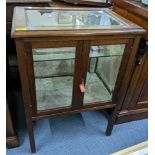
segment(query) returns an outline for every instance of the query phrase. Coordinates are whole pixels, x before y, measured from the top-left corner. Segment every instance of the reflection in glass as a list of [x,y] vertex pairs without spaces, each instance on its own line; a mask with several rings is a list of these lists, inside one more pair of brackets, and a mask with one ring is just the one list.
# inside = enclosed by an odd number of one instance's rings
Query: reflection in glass
[[40,10],[26,9],[27,25],[27,27],[31,29],[44,28],[58,29],[71,28],[79,28],[77,29],[84,28],[96,28],[102,26],[122,25],[119,21],[104,11],[105,10],[99,11],[81,11],[61,10],[54,10],[50,9]]
[[75,52],[75,48],[73,47],[66,47],[64,48],[50,48],[34,49],[32,50],[33,54],[33,60],[35,79],[36,94],[37,104],[37,110],[45,110],[53,108],[66,107],[71,106],[72,100],[72,92],[73,82],[74,66]]
[[86,83],[85,82],[86,91],[84,97],[84,104],[92,103],[97,102],[102,102],[109,101],[112,99],[112,95],[115,85],[119,69],[123,53],[124,53],[124,45],[103,45],[99,46],[91,46],[91,48],[89,58],[89,66],[87,74]]

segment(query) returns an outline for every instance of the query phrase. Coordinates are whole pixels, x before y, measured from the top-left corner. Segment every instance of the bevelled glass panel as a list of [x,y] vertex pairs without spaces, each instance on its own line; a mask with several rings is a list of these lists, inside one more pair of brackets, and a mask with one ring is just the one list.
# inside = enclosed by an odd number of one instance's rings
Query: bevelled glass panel
[[33,61],[35,80],[36,95],[37,105],[37,110],[44,110],[63,107],[67,107],[71,106],[72,102],[73,79],[74,72],[75,52],[76,48],[74,47],[63,47],[61,48],[37,48],[32,50],[33,56]]
[[123,25],[123,23],[109,14],[104,10],[98,11],[93,10],[89,11],[84,10],[63,10],[41,9],[43,10],[35,9],[26,9],[26,19],[27,28],[31,30],[51,29],[52,30],[56,29],[60,30],[65,29],[85,29],[90,28],[94,29],[99,28],[103,28],[107,26],[114,26]]
[[103,102],[111,101],[112,100],[112,96],[116,81],[119,70],[120,65],[124,51],[125,45],[123,44],[119,45],[107,45],[91,46],[90,50],[89,59],[89,65],[87,74],[86,81],[85,85],[86,89],[84,97],[84,104],[88,104],[92,103]]

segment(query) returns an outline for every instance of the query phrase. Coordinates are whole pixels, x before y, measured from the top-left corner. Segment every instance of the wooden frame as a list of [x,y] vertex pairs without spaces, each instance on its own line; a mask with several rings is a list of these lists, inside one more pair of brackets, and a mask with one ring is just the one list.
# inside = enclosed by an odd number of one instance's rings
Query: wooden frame
[[[74,30],[76,29],[64,29],[60,31],[58,28],[58,30],[46,29],[39,30],[35,29],[35,31],[31,31],[31,28],[30,31],[26,24],[25,13],[25,9],[31,9],[28,7],[15,7],[14,10],[13,20],[11,36],[14,38],[21,38],[26,37],[24,38],[31,37],[45,37],[52,36],[54,37],[59,36],[64,37],[71,36],[69,37],[86,36],[95,36],[113,35],[111,36],[118,34],[120,35],[125,33],[129,35],[132,34],[141,34],[143,33],[141,27],[129,21],[124,18],[113,12],[109,9],[97,8],[66,8],[60,7],[62,8],[56,7],[53,8],[49,7],[43,7],[45,8],[37,7],[32,7],[35,9],[42,9],[65,10],[75,10],[79,11],[81,10],[94,11],[92,10],[98,11],[102,10],[116,19],[124,25],[122,26],[117,25],[111,26],[106,26],[93,29],[94,30],[90,33],[89,29],[85,28],[86,29],[80,29],[77,31]],[[17,31],[16,28],[25,28],[28,30],[26,31]],[[66,33],[66,30],[68,30],[68,33]],[[19,12],[20,12],[20,14],[16,13]],[[90,38],[91,40],[94,38]],[[42,31],[45,30],[47,31]]]
[[[66,114],[78,113],[78,112],[116,107],[114,111],[116,114],[118,108],[122,103],[124,99],[131,77],[134,68],[134,64],[136,61],[136,53],[138,45],[140,38],[145,31],[136,25],[131,23],[108,10],[107,11],[121,20],[125,23],[123,28],[117,27],[109,28],[102,30],[103,29],[93,30],[77,30],[79,31],[72,30],[68,30],[68,34],[65,30],[58,31],[54,31],[50,30],[46,31],[16,31],[16,19],[18,22],[23,19],[23,13],[19,14],[15,13],[24,9],[24,7],[15,9],[14,20],[12,30],[12,37],[16,38],[16,45],[17,53],[19,64],[23,96],[26,115],[28,129],[30,141],[31,148],[31,152],[36,152],[34,138],[32,121],[44,118]],[[36,107],[36,99],[34,81],[34,74],[32,60],[32,48],[67,47],[72,47],[76,47],[76,55],[75,68],[73,89],[72,100],[72,108],[62,108],[37,112]],[[96,103],[88,105],[83,105],[84,94],[80,92],[79,87],[82,77],[86,82],[86,77],[88,65],[89,64],[88,60],[89,56],[90,46],[95,45],[113,45],[116,44],[125,44],[124,54],[121,63],[112,99],[112,101],[108,101],[103,104],[101,103]],[[113,126],[112,122],[115,120],[112,116],[107,129],[107,136],[111,133]],[[25,24],[25,21],[21,21],[20,23]]]

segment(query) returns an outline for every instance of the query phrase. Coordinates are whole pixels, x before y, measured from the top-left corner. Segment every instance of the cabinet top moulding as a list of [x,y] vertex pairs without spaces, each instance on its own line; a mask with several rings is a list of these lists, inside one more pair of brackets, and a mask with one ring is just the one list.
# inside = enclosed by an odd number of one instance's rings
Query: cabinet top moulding
[[[109,9],[101,8],[66,8],[60,7],[62,8],[56,7],[57,8],[47,7],[15,7],[14,10],[13,22],[12,26],[12,30],[11,34],[12,38],[37,37],[54,37],[52,36],[59,37],[65,37],[70,36],[75,37],[79,37],[83,36],[87,37],[94,36],[92,37],[99,36],[108,36],[127,35],[141,35],[145,33],[145,30],[143,29],[139,26],[120,16]],[[54,28],[49,26],[48,27],[40,26],[39,28],[34,26],[35,27],[28,26],[27,23],[26,10],[32,10],[45,11],[45,13],[49,13],[49,10],[53,12],[56,11],[65,11],[66,14],[68,10],[69,11],[99,11],[96,13],[99,13],[103,18],[104,19],[103,13],[105,14],[106,18],[109,18],[109,20],[113,20],[114,24],[110,25],[101,25],[93,26],[90,24],[89,26],[83,25],[86,27],[81,27],[81,25],[78,27],[72,27],[75,25],[67,26],[61,26],[59,27],[55,26]],[[72,17],[68,20],[73,20],[74,18]],[[95,16],[95,20],[99,20],[96,18]]]

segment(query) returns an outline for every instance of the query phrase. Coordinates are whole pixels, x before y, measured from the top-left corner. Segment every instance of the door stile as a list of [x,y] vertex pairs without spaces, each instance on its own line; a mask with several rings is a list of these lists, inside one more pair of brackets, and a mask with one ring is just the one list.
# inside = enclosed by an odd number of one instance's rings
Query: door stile
[[78,41],[76,48],[76,54],[75,58],[74,73],[73,87],[72,100],[72,109],[76,109],[81,107],[82,99],[81,93],[79,87],[80,80],[82,75],[81,74],[81,62],[83,46],[83,41]]
[[[90,64],[89,54],[90,52],[90,48],[91,44],[90,41],[84,41],[83,47],[82,60],[81,67],[82,75],[82,79],[85,87],[86,84],[87,72],[87,71]],[[83,106],[84,96],[86,94],[83,93],[81,93],[82,97],[82,104]]]
[[74,78],[73,90],[72,107],[73,109],[77,109],[82,107],[83,105],[84,92],[81,92],[80,88],[80,84],[84,83],[83,84],[85,85],[86,76],[87,72],[88,62],[89,53],[90,43],[89,41],[78,41],[76,53],[75,69]]

